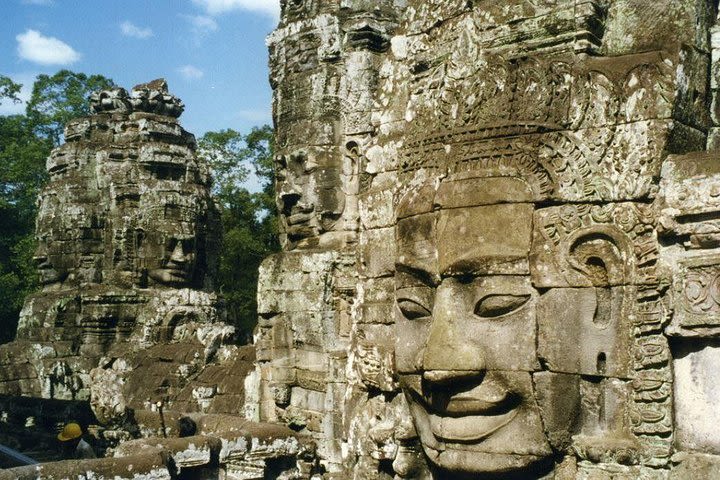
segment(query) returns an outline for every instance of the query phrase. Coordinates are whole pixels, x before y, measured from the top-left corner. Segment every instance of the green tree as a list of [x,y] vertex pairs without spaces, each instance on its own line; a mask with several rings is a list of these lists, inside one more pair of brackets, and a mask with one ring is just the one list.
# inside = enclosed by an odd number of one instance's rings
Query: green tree
[[[0,306],[0,342],[11,340],[14,335],[18,318],[25,296],[37,288],[36,270],[31,258],[35,249],[34,230],[37,196],[47,181],[45,162],[53,146],[57,145],[62,137],[62,125],[72,118],[89,113],[89,93],[97,88],[105,88],[113,84],[112,80],[98,75],[89,76],[64,70],[52,76],[39,75],[34,85],[32,97],[26,108],[26,115],[0,116],[0,217],[2,224],[0,231],[0,296],[4,300]],[[7,77],[0,76],[0,103],[9,101],[17,102],[21,86]]]
[[62,137],[64,125],[70,120],[90,113],[88,98],[92,92],[110,88],[116,85],[112,80],[101,75],[88,75],[63,69],[51,76],[43,74],[38,76],[33,86],[31,97],[27,105],[26,113],[33,123],[37,134],[51,139],[57,145]]
[[[279,250],[277,235],[277,215],[274,199],[274,174],[272,164],[272,129],[268,125],[254,128],[246,136],[232,129],[206,133],[198,142],[199,155],[210,163],[214,174],[214,193],[221,207],[223,230],[223,242],[218,279],[218,284],[227,302],[228,320],[237,327],[240,338],[251,334],[257,320],[256,295],[259,265],[266,256]],[[251,192],[248,187],[251,171],[260,183]]]
[[[0,343],[13,339],[18,316],[24,297],[34,289],[37,281],[35,269],[31,268],[34,245],[33,235],[36,197],[39,190],[46,180],[45,157],[49,154],[52,144],[49,139],[39,138],[34,134],[34,127],[27,116],[23,115],[0,116],[0,217],[3,225],[0,231],[0,295],[4,300],[0,305]],[[7,77],[0,77],[0,102],[10,101],[17,102],[21,85],[15,83]]]
[[14,103],[20,103],[21,101],[18,95],[20,93],[22,86],[21,84],[17,84],[8,77],[0,75],[0,104],[9,100]]

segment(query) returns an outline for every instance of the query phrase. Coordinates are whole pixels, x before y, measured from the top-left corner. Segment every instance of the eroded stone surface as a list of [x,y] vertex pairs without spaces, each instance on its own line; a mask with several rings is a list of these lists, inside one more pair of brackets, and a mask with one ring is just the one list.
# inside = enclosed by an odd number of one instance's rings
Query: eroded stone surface
[[[280,26],[269,38],[282,251],[261,266],[255,372],[247,379],[247,416],[282,423],[315,439],[326,478],[389,479],[471,478],[658,479],[714,476],[720,458],[715,377],[720,329],[718,187],[720,36],[715,2],[614,0],[468,2],[463,0],[283,1]],[[29,299],[22,319],[22,335],[51,335],[82,311],[98,312],[74,331],[22,353],[9,389],[37,388],[72,396],[83,389],[88,360],[108,346],[105,304],[128,304],[116,325],[142,318],[143,330],[117,329],[149,350],[130,362],[108,361],[95,379],[113,394],[107,410],[123,409],[111,387],[132,380],[124,372],[141,371],[184,406],[191,395],[204,410],[220,389],[210,369],[200,385],[182,383],[215,359],[237,359],[223,344],[223,328],[206,329],[209,304],[190,294],[208,287],[192,269],[202,265],[201,240],[190,238],[196,203],[182,203],[194,187],[168,192],[157,187],[181,181],[177,173],[190,141],[174,120],[183,107],[153,81],[130,94],[118,89],[97,95],[95,115],[68,125],[66,144],[47,163],[55,181],[41,199],[45,244],[44,295]],[[123,234],[126,218],[102,217],[96,190],[84,188],[67,173],[101,163],[112,179],[111,197],[120,210],[165,205],[178,222],[154,222],[158,232],[137,237]],[[245,435],[223,440],[218,458],[246,458],[255,442]],[[142,149],[116,148],[99,156],[82,141],[146,141]],[[107,277],[117,286],[89,297],[64,295],[66,285],[102,284]],[[188,164],[183,180],[193,185],[208,181],[203,167]],[[134,187],[132,162],[140,164],[153,194]],[[263,450],[302,456],[287,437]],[[165,431],[153,413],[137,421],[147,433]],[[243,475],[262,478],[264,466],[247,460]],[[72,358],[73,338],[83,338],[83,358]],[[110,242],[102,240],[107,222],[120,226]],[[157,348],[157,339],[172,338],[172,348]],[[178,368],[150,368],[159,358]],[[150,304],[163,315],[151,318],[143,309]],[[202,452],[178,441],[176,451]],[[65,209],[68,197],[80,199],[77,208]],[[57,220],[46,212],[69,210]],[[144,216],[136,223],[149,232]],[[307,464],[295,473],[309,476]]]
[[[449,0],[368,2],[349,0],[341,2],[284,2],[280,26],[270,37],[284,251],[263,266],[258,344],[259,415],[312,431],[326,446],[319,450],[327,465],[350,478],[439,478],[507,472],[522,478],[676,478],[684,472],[711,472],[715,464],[672,456],[697,451],[715,459],[717,436],[698,422],[714,425],[713,374],[719,319],[715,291],[718,274],[717,171],[717,7],[711,2],[613,0],[473,2]],[[321,277],[308,264],[324,265]]]

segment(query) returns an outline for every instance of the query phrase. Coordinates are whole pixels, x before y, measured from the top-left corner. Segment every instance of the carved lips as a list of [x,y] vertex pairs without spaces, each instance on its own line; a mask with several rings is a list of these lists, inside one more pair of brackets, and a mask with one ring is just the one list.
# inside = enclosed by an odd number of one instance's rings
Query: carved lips
[[60,275],[52,266],[49,261],[46,260],[37,266],[40,284],[47,284],[56,282],[60,280]]
[[431,414],[430,417],[430,424],[433,433],[438,440],[456,443],[471,442],[478,442],[491,435],[498,430],[512,421],[517,414],[517,410],[513,410],[499,415],[468,415],[456,418],[452,417],[443,417]]
[[[476,376],[475,380],[469,385],[462,387],[453,387],[427,382],[423,388],[424,392],[418,400],[427,413],[431,431],[438,441],[457,443],[476,443],[488,437],[512,421],[518,415],[517,398],[500,382],[488,375]],[[443,377],[459,373],[457,372],[427,371],[423,376],[427,379],[445,380]]]
[[297,240],[308,237],[314,234],[313,223],[315,216],[315,205],[313,204],[306,205],[296,204],[290,210],[290,214],[285,217],[287,226],[287,234]]
[[309,223],[313,219],[314,213],[315,208],[313,204],[308,205],[297,205],[292,208],[291,213],[286,219],[288,226],[302,225]]

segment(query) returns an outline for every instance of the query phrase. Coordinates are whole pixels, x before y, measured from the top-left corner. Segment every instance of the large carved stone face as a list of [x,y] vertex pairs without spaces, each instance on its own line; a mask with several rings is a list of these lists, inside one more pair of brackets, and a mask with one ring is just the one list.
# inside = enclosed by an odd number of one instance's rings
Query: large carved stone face
[[146,258],[148,275],[154,282],[164,285],[179,287],[190,285],[193,280],[197,258],[197,250],[196,237],[191,228],[185,228],[181,225],[173,226],[168,224],[165,228],[149,232],[143,250],[143,254]]
[[288,155],[278,156],[277,186],[284,232],[291,243],[301,243],[305,240],[333,230],[337,221],[341,218],[345,209],[345,201],[343,175],[340,165],[324,164],[332,163],[330,159],[320,160],[303,151]]
[[175,233],[171,233],[165,236],[160,239],[159,252],[162,259],[157,268],[151,268],[148,273],[149,277],[155,281],[162,284],[174,286],[181,286],[190,284],[193,276],[196,260],[196,240],[194,235],[190,234]]
[[32,260],[36,263],[40,285],[49,285],[63,282],[68,276],[70,271],[74,265],[74,259],[62,251],[61,243],[53,241],[48,235],[40,233],[37,238],[38,244]]
[[80,189],[73,188],[58,192],[47,192],[41,197],[38,215],[36,233],[37,246],[33,258],[37,268],[40,283],[45,286],[61,284],[71,276],[78,281],[87,281],[84,270],[94,265],[101,247],[100,234],[102,226],[90,201],[85,202],[91,195]]
[[[517,191],[515,180],[494,178],[442,184],[437,192],[420,190],[401,204],[397,230],[396,317],[397,332],[396,364],[422,445],[432,463],[446,471],[496,473],[538,468],[553,452],[543,426],[533,374],[538,371],[536,309],[540,295],[531,284],[528,259],[531,243],[534,205],[511,193]],[[566,414],[575,415],[571,407]]]

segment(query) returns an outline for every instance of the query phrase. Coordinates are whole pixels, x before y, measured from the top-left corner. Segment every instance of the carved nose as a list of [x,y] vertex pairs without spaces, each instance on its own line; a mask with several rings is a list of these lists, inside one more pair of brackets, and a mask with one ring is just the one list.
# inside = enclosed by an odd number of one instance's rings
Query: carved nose
[[472,339],[467,338],[467,334],[462,327],[463,309],[462,295],[458,295],[455,288],[442,288],[438,289],[435,307],[433,311],[433,319],[423,357],[423,377],[429,381],[439,383],[455,382],[477,377],[485,372],[486,366],[483,347]]
[[441,349],[437,348],[427,349],[424,360],[424,365],[423,378],[432,383],[441,385],[465,381],[477,378],[483,375],[486,367],[483,353],[481,349],[472,347],[467,345],[456,345],[450,347]]
[[186,263],[187,257],[184,252],[181,242],[178,242],[175,247],[171,255],[170,260],[174,263]]

